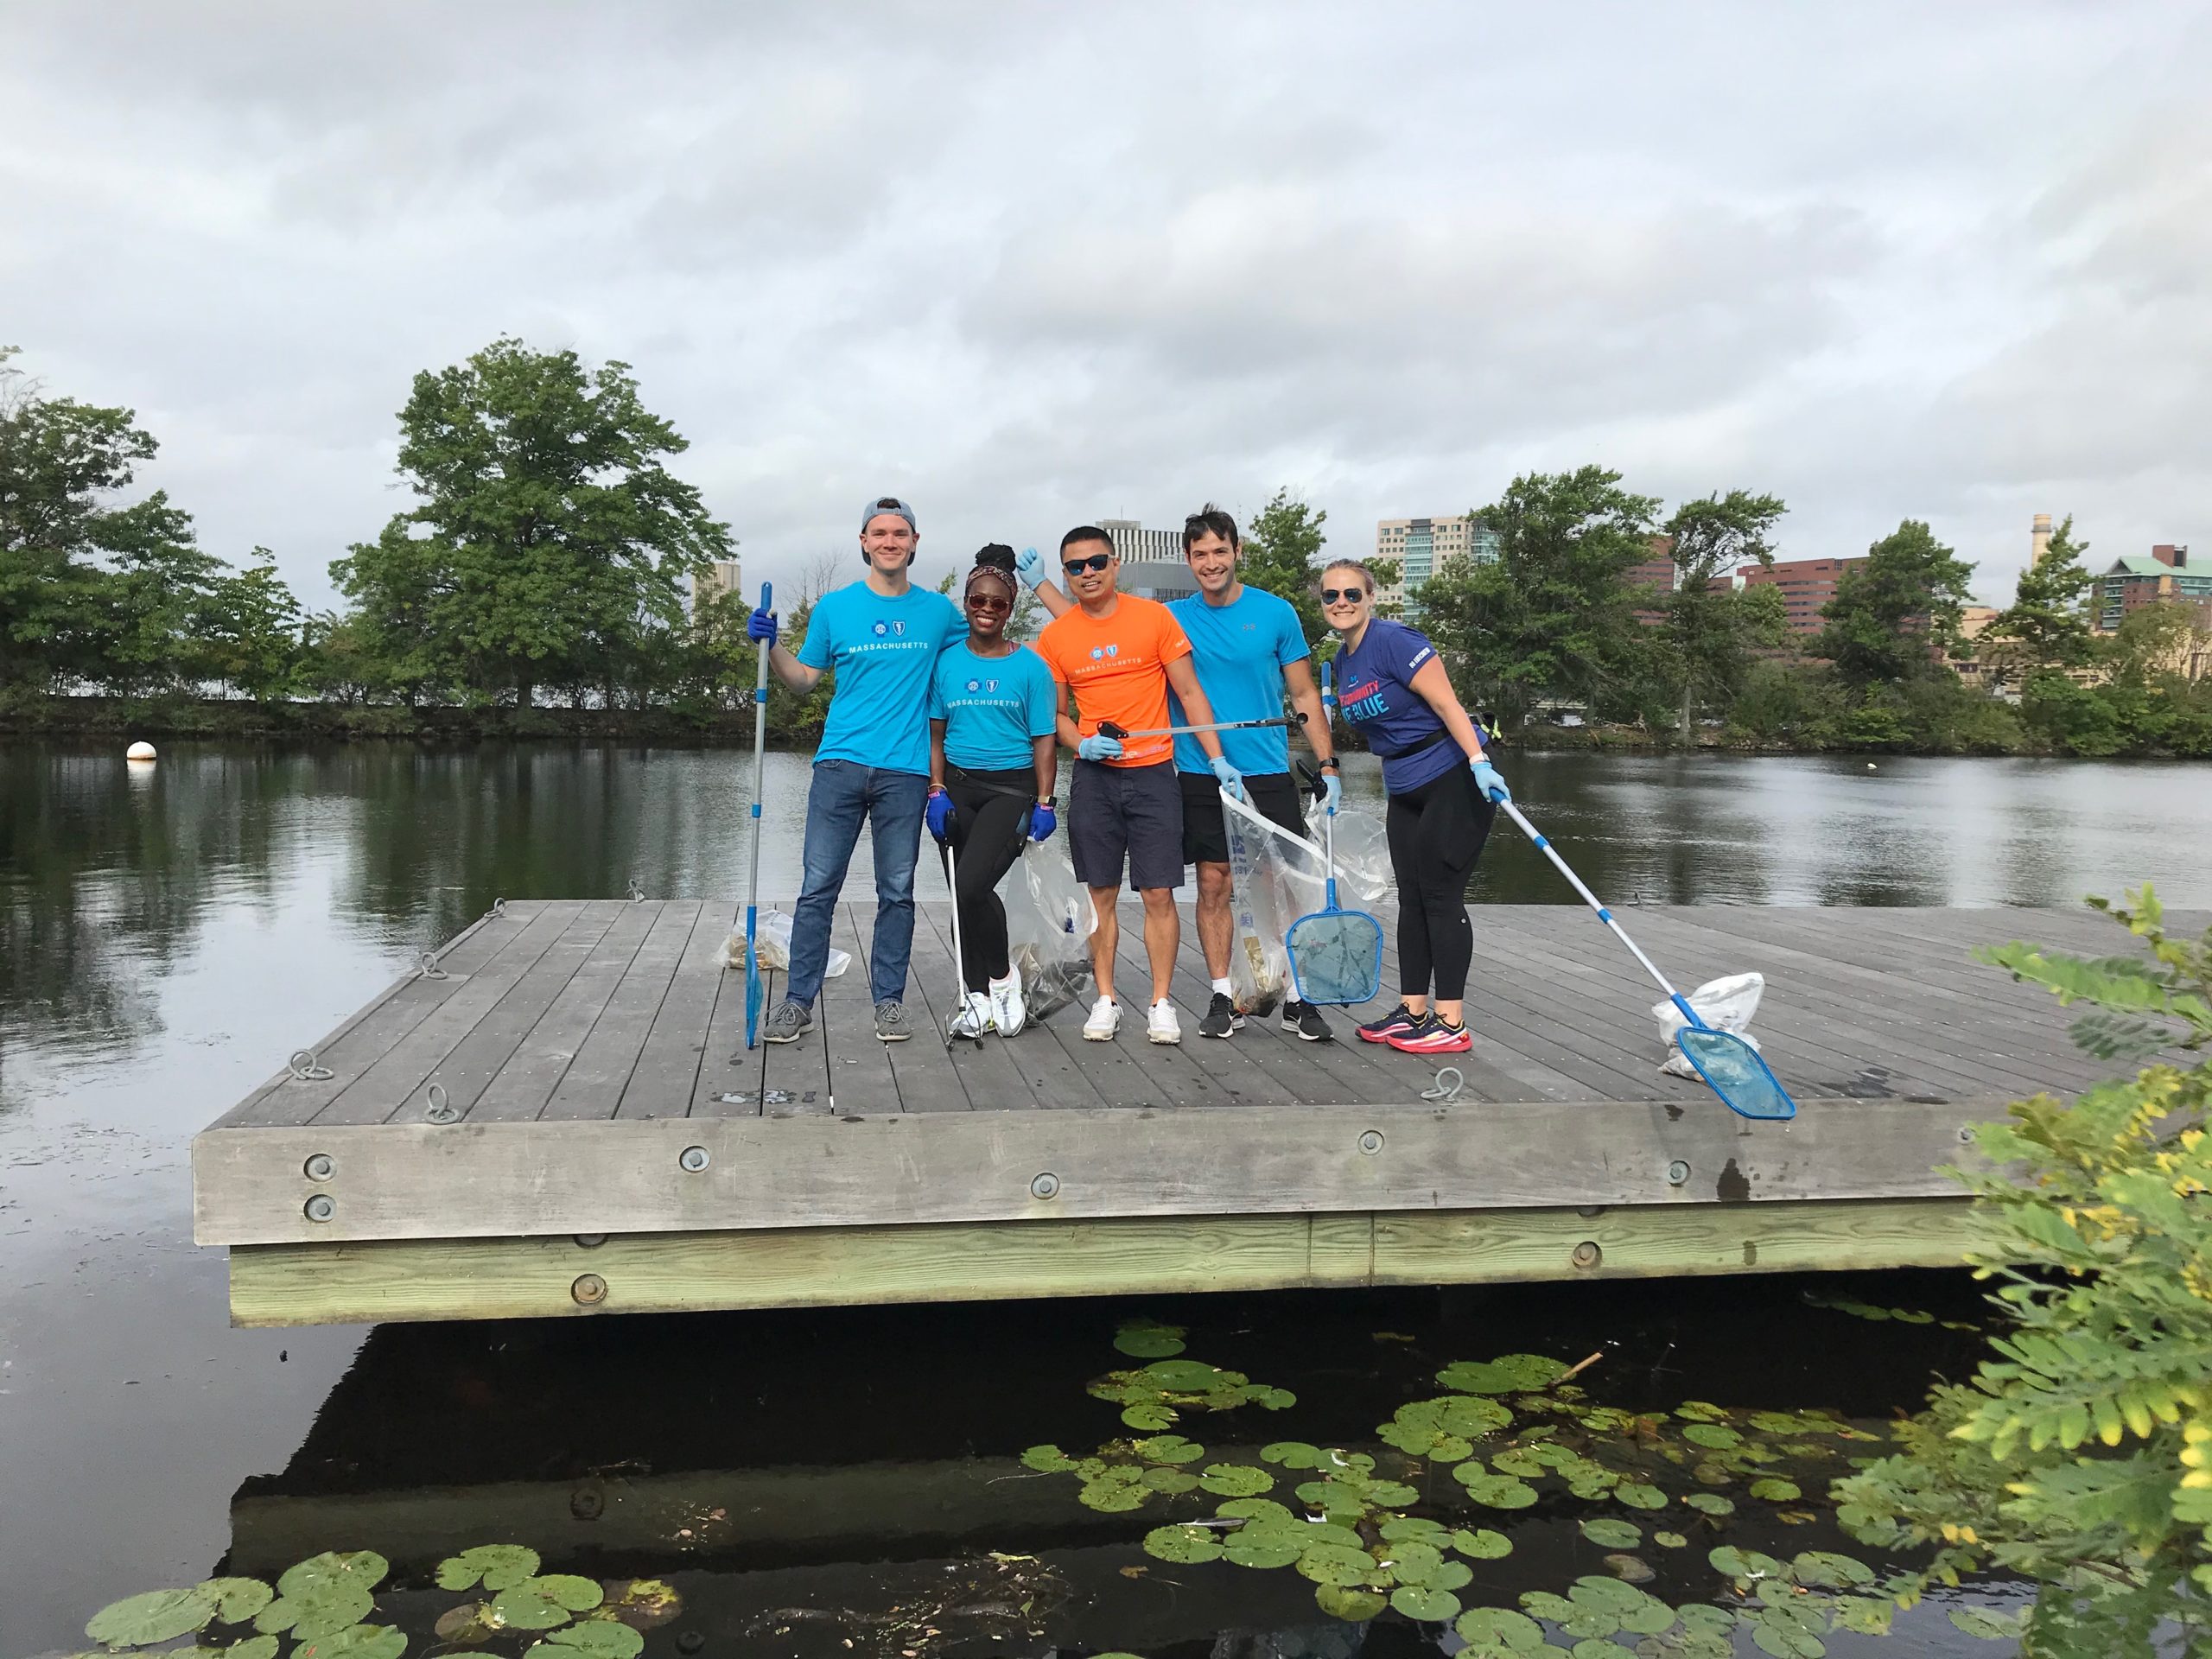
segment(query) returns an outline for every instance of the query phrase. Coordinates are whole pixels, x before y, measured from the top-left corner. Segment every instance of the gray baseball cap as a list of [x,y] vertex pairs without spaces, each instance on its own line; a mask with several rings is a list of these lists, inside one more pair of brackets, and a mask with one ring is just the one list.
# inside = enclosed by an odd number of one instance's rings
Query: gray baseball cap
[[896,498],[885,496],[873,499],[864,509],[860,528],[863,532],[874,517],[893,512],[906,520],[911,529],[918,533],[914,513],[910,505]]

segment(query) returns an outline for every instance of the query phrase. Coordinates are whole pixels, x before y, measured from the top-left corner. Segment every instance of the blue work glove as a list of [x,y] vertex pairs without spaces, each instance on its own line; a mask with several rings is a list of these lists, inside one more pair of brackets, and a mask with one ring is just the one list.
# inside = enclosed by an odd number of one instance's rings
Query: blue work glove
[[949,840],[956,804],[949,793],[938,790],[929,796],[925,805],[925,820],[929,833],[942,844]]
[[1025,547],[1015,556],[1015,567],[1017,574],[1023,583],[1033,589],[1041,585],[1047,575],[1044,558],[1034,547]]
[[1470,760],[1469,766],[1478,789],[1486,799],[1496,801],[1510,801],[1512,797],[1502,777],[1484,755]]
[[1102,735],[1082,737],[1077,746],[1077,754],[1082,759],[1096,762],[1122,758],[1123,751],[1120,740]]
[[1210,761],[1211,768],[1222,789],[1241,803],[1246,801],[1247,798],[1242,775],[1224,754],[1216,757]]
[[1027,833],[1031,840],[1040,842],[1047,840],[1057,827],[1057,814],[1050,804],[1039,803],[1033,806],[1027,827]]
[[1322,803],[1325,812],[1333,815],[1340,805],[1342,792],[1341,781],[1334,770],[1325,770],[1320,774],[1324,793]]
[[779,636],[779,620],[774,613],[756,607],[750,613],[747,626],[747,637],[753,643],[772,648]]

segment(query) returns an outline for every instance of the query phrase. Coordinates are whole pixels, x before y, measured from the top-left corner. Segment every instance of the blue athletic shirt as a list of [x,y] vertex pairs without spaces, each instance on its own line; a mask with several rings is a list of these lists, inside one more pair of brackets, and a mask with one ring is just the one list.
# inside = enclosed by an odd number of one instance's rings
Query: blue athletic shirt
[[1333,659],[1337,692],[1344,716],[1357,727],[1382,762],[1386,791],[1397,793],[1414,789],[1466,763],[1466,757],[1447,734],[1415,754],[1407,753],[1424,740],[1445,730],[1442,721],[1411,684],[1414,675],[1436,655],[1429,640],[1419,631],[1389,620],[1372,619],[1356,651],[1344,648]]
[[944,744],[948,761],[964,769],[1000,770],[1032,767],[1034,760],[1033,739],[1057,732],[1055,687],[1048,665],[1033,652],[1022,645],[1003,658],[978,657],[964,639],[946,650],[937,660],[929,706],[930,718],[946,721]]
[[[1202,593],[1172,601],[1168,607],[1192,642],[1193,667],[1217,721],[1274,718],[1285,714],[1281,667],[1311,656],[1295,609],[1281,597],[1246,584],[1233,604],[1210,606]],[[1240,772],[1260,775],[1288,773],[1290,766],[1287,728],[1264,728],[1217,734],[1225,755]],[[1205,775],[1211,767],[1196,737],[1185,735],[1174,739],[1174,760],[1179,772]],[[1182,726],[1189,719],[1171,691],[1169,704],[1171,723]]]
[[812,668],[836,671],[835,688],[815,760],[844,760],[880,769],[926,775],[929,770],[926,710],[935,663],[944,647],[965,637],[967,624],[947,596],[912,587],[897,600],[877,594],[863,579],[822,596],[816,605],[797,659]]

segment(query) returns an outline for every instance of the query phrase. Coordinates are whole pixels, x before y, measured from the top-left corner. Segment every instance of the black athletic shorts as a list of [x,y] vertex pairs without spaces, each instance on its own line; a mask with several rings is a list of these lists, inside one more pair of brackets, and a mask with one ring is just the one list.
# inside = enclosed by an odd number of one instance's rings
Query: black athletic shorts
[[[1182,856],[1186,862],[1227,864],[1230,860],[1224,810],[1220,801],[1218,782],[1211,773],[1179,772],[1182,799]],[[1305,837],[1307,832],[1303,818],[1301,792],[1289,773],[1246,775],[1243,779],[1248,804],[1262,815],[1294,836]]]
[[1133,768],[1079,760],[1075,762],[1067,826],[1074,874],[1087,887],[1118,887],[1126,859],[1131,890],[1179,887],[1182,881],[1182,802],[1172,760]]

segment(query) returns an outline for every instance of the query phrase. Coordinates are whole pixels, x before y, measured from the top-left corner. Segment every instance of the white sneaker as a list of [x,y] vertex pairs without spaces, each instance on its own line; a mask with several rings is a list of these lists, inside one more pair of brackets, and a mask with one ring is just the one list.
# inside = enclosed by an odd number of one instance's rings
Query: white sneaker
[[1121,1009],[1110,997],[1101,996],[1095,1003],[1082,1029],[1082,1036],[1086,1041],[1111,1041],[1116,1036],[1121,1019]]
[[990,980],[988,997],[991,1024],[1002,1037],[1010,1037],[1018,1033],[1026,1022],[1026,1011],[1021,995],[1020,977],[1018,967],[1012,967],[1007,978]]
[[979,1042],[989,1027],[991,1007],[989,1000],[982,993],[969,992],[964,995],[962,1006],[947,1027],[948,1039],[968,1039]]
[[1147,1036],[1150,1043],[1165,1045],[1180,1045],[1181,1034],[1179,1020],[1173,1007],[1170,1001],[1163,1000],[1152,1004],[1148,1012]]

